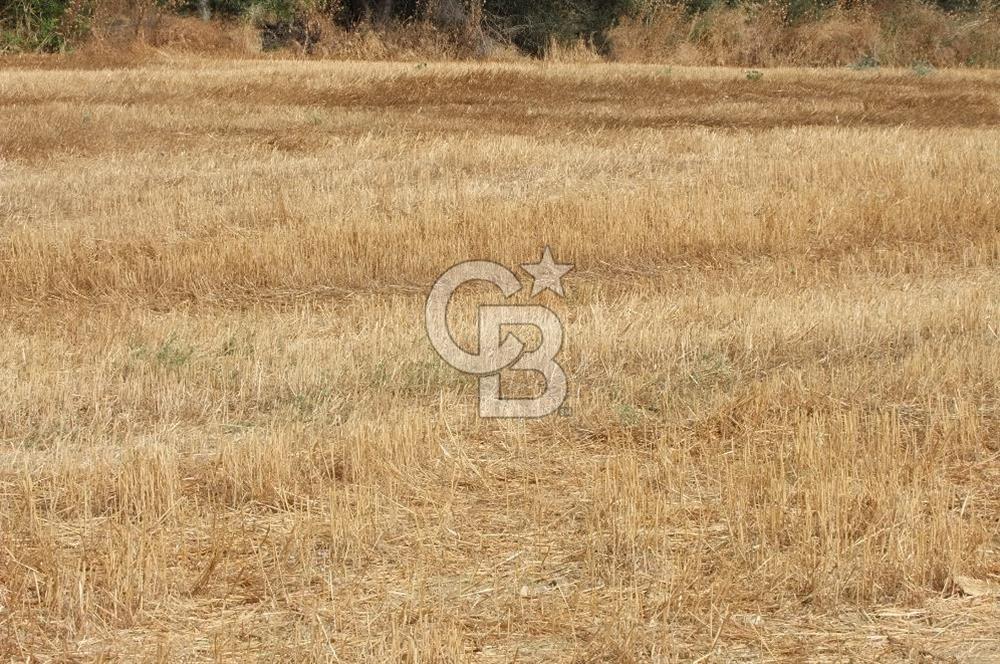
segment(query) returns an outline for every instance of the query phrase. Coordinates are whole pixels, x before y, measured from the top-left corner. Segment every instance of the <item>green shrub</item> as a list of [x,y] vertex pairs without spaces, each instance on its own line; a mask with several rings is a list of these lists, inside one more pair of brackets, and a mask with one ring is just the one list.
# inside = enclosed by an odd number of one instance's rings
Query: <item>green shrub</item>
[[0,5],[0,51],[41,51],[54,52],[64,49],[68,41],[85,32],[92,7],[90,3],[79,0],[4,0]]

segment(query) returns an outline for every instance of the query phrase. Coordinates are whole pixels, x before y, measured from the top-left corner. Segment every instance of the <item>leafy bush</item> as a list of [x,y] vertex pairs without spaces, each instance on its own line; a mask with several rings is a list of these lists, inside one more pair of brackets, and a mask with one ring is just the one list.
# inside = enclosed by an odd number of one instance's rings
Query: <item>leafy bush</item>
[[68,41],[86,30],[87,20],[92,9],[90,3],[80,0],[7,0],[0,3],[0,51],[58,51],[63,49]]

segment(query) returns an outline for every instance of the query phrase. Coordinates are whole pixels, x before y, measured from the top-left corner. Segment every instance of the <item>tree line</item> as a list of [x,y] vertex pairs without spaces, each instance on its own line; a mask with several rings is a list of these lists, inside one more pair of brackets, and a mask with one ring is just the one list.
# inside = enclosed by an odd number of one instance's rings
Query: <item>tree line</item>
[[[72,38],[86,32],[88,20],[101,3],[121,5],[126,11],[144,8],[210,18],[234,20],[249,16],[268,16],[271,22],[290,24],[305,21],[310,16],[321,15],[347,29],[365,26],[377,28],[386,24],[426,21],[448,30],[483,30],[491,36],[513,44],[528,53],[539,54],[553,41],[586,40],[600,51],[610,27],[623,18],[654,13],[659,8],[681,8],[692,14],[708,11],[717,6],[764,5],[779,9],[789,22],[808,20],[838,4],[842,7],[867,3],[891,3],[899,0],[0,0],[0,50],[54,51],[63,49]],[[998,0],[927,0],[930,4],[949,12],[975,11],[984,3]]]

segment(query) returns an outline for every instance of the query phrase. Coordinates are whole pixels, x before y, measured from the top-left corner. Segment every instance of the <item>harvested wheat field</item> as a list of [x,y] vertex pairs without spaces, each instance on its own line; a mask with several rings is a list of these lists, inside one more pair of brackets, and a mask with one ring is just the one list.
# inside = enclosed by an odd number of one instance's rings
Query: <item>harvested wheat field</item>
[[[1000,73],[766,69],[761,79],[738,70],[602,64],[393,64],[176,58],[113,69],[7,59],[0,74],[0,654],[3,660],[637,662],[765,660],[998,661],[1000,649]],[[437,276],[456,262],[478,257],[511,267],[537,260],[544,245],[575,268],[565,279],[566,296],[537,295],[562,317],[569,397],[561,413],[535,421],[478,418],[476,379],[446,365],[430,346],[423,325],[424,299]],[[470,305],[454,314],[471,325]]]

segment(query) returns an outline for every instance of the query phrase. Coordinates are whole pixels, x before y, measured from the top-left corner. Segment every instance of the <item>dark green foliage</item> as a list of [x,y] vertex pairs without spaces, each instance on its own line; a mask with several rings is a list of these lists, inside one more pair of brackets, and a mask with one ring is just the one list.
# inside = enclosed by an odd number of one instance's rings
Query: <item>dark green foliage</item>
[[10,50],[23,51],[57,51],[63,48],[67,40],[85,27],[90,8],[88,3],[71,0],[0,0],[0,51]]
[[824,11],[832,7],[836,4],[836,0],[786,0],[784,11],[786,21],[793,23],[806,20],[819,18]]
[[[233,18],[245,15],[252,9],[260,14],[271,14],[286,20],[300,14],[315,10],[320,11],[330,10],[335,3],[326,2],[319,0],[208,0],[208,5],[211,15],[221,17]],[[201,8],[199,0],[184,0],[175,6],[181,13],[198,14]]]

